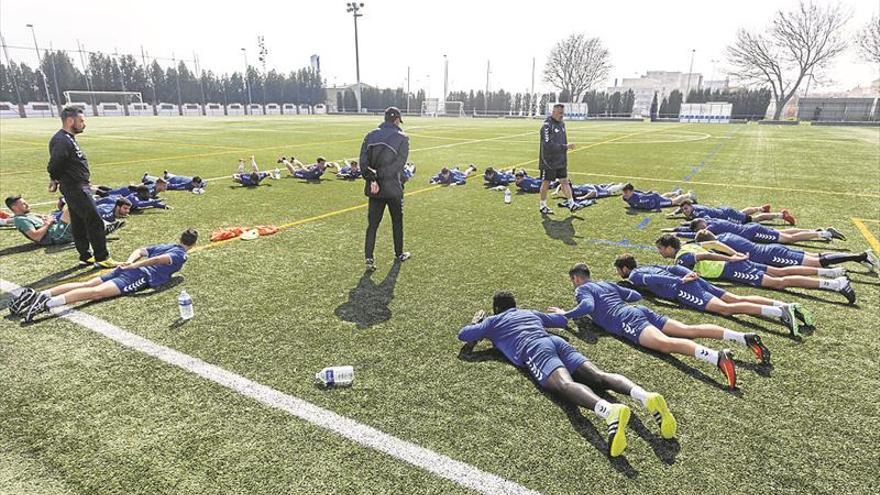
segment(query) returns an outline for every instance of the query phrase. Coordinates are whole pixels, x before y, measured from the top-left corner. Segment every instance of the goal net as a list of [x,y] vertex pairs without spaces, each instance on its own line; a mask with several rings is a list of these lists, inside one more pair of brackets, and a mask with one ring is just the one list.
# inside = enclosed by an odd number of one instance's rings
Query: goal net
[[444,114],[449,116],[465,117],[464,108],[464,103],[461,101],[446,101],[444,110],[445,110]]
[[440,98],[426,98],[422,103],[420,112],[421,116],[425,116],[436,117],[440,112]]
[[65,104],[69,104],[77,102],[87,102],[93,105],[104,103],[116,103],[126,105],[133,103],[143,103],[141,92],[131,91],[99,91],[77,90],[71,90],[63,92],[66,101]]

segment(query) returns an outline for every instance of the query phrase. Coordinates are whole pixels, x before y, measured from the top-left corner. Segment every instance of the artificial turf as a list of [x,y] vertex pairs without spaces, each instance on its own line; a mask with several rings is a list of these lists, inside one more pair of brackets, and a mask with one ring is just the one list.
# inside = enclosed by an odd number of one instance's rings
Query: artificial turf
[[[119,260],[140,246],[173,241],[186,226],[199,228],[204,246],[213,228],[236,225],[290,225],[276,235],[250,242],[234,241],[194,252],[172,287],[80,308],[127,330],[543,493],[873,493],[880,456],[877,320],[880,315],[880,281],[855,265],[850,274],[860,301],[853,308],[831,291],[795,290],[783,293],[741,287],[734,291],[805,303],[816,313],[817,331],[801,340],[790,338],[782,325],[762,319],[707,316],[653,300],[645,304],[684,322],[714,322],[741,331],[758,331],[773,352],[773,367],[759,367],[744,348],[736,348],[741,390],[732,394],[720,388],[721,375],[706,363],[645,352],[587,326],[558,332],[598,365],[664,394],[680,424],[677,441],[662,440],[645,410],[626,397],[615,398],[634,407],[626,456],[613,460],[606,457],[605,425],[590,412],[568,406],[544,392],[483,343],[474,359],[460,359],[456,331],[500,289],[514,290],[523,308],[574,305],[566,270],[578,260],[590,264],[597,279],[617,280],[610,261],[627,250],[643,262],[662,262],[652,247],[660,228],[675,225],[658,213],[628,214],[619,198],[608,198],[571,216],[557,207],[556,215],[542,220],[535,195],[515,194],[510,206],[474,178],[461,187],[428,187],[428,178],[446,164],[535,168],[539,121],[405,118],[417,171],[405,199],[406,246],[414,258],[393,266],[389,225],[380,228],[375,274],[363,273],[362,248],[365,217],[363,186],[326,176],[319,184],[284,178],[253,189],[236,187],[228,177],[211,181],[204,195],[164,192],[171,210],[133,214],[125,228],[111,235],[110,251]],[[0,493],[465,493],[464,488],[271,409],[56,317],[25,326],[9,318],[0,321]],[[876,128],[567,122],[569,141],[580,144],[568,159],[574,182],[633,181],[639,189],[694,189],[701,203],[744,207],[766,203],[792,209],[802,227],[836,226],[849,236],[846,242],[804,243],[812,250],[865,250],[870,244],[850,219],[859,217],[875,237],[880,237],[880,131]],[[375,117],[318,116],[247,118],[92,118],[79,140],[91,163],[93,183],[117,186],[163,170],[211,178],[232,174],[238,158],[254,155],[261,167],[274,169],[278,155],[295,156],[308,164],[319,154],[331,160],[356,157],[363,134],[378,123]],[[54,119],[0,121],[0,195],[21,194],[42,213],[56,197],[46,190],[47,141],[58,126]],[[81,276],[73,248],[22,248],[26,239],[14,230],[0,231],[0,279],[44,286],[66,276]],[[336,364],[356,367],[353,388],[322,390],[312,380],[317,369]],[[176,295],[184,287],[193,297],[197,317],[184,325],[177,323]]]

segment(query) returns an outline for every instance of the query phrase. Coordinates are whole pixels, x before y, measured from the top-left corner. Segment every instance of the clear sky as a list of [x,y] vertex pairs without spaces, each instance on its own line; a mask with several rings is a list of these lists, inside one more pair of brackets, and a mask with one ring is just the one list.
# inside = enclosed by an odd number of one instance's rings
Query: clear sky
[[[544,1],[452,0],[429,2],[422,0],[367,0],[359,23],[362,82],[380,86],[404,86],[410,66],[412,89],[426,88],[431,96],[441,96],[444,53],[449,57],[449,90],[485,88],[487,59],[491,61],[490,88],[524,92],[530,87],[532,58],[537,59],[536,89],[546,89],[540,74],[546,56],[556,41],[576,31],[599,37],[611,52],[613,67],[608,86],[617,78],[637,76],[650,69],[687,71],[692,49],[696,49],[693,71],[720,78],[726,65],[724,50],[740,27],[755,29],[765,25],[776,10],[796,6],[797,0],[744,0],[728,1],[686,0]],[[242,47],[246,47],[251,64],[257,60],[256,37],[263,34],[269,51],[268,66],[285,71],[307,65],[311,54],[320,54],[323,75],[330,85],[355,82],[353,17],[345,12],[345,1],[307,0],[227,2],[153,0],[147,3],[94,0],[67,2],[39,0],[3,0],[0,4],[0,28],[8,45],[33,46],[27,23],[35,24],[40,47],[75,48],[78,38],[87,50],[138,53],[142,45],[150,55],[191,59],[196,51],[203,67],[220,73],[243,68]],[[880,68],[861,61],[852,47],[837,60],[825,89],[848,89],[880,78]],[[853,16],[849,25],[848,39],[880,9],[880,0],[841,0]],[[12,48],[9,56],[34,63],[34,53]]]

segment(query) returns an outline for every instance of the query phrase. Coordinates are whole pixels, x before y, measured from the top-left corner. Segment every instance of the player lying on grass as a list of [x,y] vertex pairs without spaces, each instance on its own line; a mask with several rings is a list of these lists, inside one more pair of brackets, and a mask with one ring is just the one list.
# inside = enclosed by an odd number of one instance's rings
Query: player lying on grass
[[262,181],[268,177],[279,179],[280,175],[280,171],[276,170],[274,174],[271,172],[260,172],[253,155],[251,158],[251,172],[247,173],[245,170],[245,163],[243,158],[239,160],[237,171],[232,177],[234,182],[241,184],[244,187],[254,187],[259,186]]
[[164,244],[145,247],[133,251],[127,260],[111,272],[91,279],[85,282],[66,283],[41,292],[26,287],[16,292],[9,307],[11,314],[23,316],[25,322],[31,322],[35,316],[54,307],[86,301],[95,301],[121,295],[128,295],[147,288],[157,288],[168,282],[173,274],[179,271],[187,260],[187,252],[197,243],[198,233],[193,229],[188,229],[182,233],[178,244]]
[[492,167],[487,167],[483,175],[484,185],[489,188],[498,187],[505,187],[516,181],[515,170],[511,169],[509,170],[497,170]]
[[[799,304],[789,304],[759,296],[740,296],[720,288],[699,277],[698,274],[681,265],[646,265],[638,266],[633,254],[626,253],[618,256],[615,260],[614,265],[619,276],[638,290],[645,289],[660,298],[677,303],[686,308],[728,316],[741,314],[776,318],[786,326],[792,335],[800,335],[800,327],[799,320],[806,325],[812,325],[813,319],[811,314]],[[745,338],[741,343],[748,345]]]
[[[625,184],[621,183],[591,184],[586,183],[577,185],[572,184],[572,192],[576,200],[593,199],[600,199],[609,197],[617,194],[622,191]],[[558,185],[552,194],[555,197],[560,195],[561,185]]]
[[114,194],[98,198],[94,201],[98,205],[115,205],[118,200],[122,198],[126,199],[130,202],[132,211],[141,211],[148,208],[171,209],[171,207],[165,204],[163,199],[156,197],[151,197],[148,189],[143,185],[135,187],[135,190],[126,195],[120,195]]
[[103,204],[97,205],[98,212],[105,224],[105,233],[109,234],[123,227],[126,223],[126,219],[132,208],[132,202],[125,198],[119,197],[114,204]]
[[626,447],[625,431],[631,412],[626,405],[609,403],[598,396],[594,390],[602,391],[609,390],[630,396],[644,405],[658,423],[663,438],[674,438],[678,425],[669,410],[665,400],[660,394],[646,391],[622,375],[602,371],[562,338],[548,333],[545,328],[566,328],[567,322],[565,317],[533,311],[518,309],[513,294],[506,292],[496,292],[493,297],[493,316],[485,318],[485,312],[478,311],[471,323],[459,331],[458,338],[466,343],[463,353],[469,353],[480,340],[486,339],[514,365],[526,369],[542,389],[558,394],[568,401],[591,410],[604,419],[608,427],[609,454],[614,457],[619,456]]
[[640,210],[659,211],[663,208],[679,205],[686,200],[696,202],[696,197],[692,190],[683,195],[681,189],[677,189],[666,193],[658,193],[653,191],[643,192],[634,188],[633,184],[627,183],[622,188],[622,198],[631,208]]
[[828,241],[835,239],[846,240],[846,236],[832,226],[824,229],[809,229],[791,228],[779,230],[757,223],[742,224],[721,219],[703,218],[697,218],[678,227],[661,229],[665,232],[677,232],[679,237],[694,238],[697,232],[704,229],[717,235],[724,233],[733,233],[754,242],[790,244],[805,241],[823,240]]
[[443,167],[439,173],[430,178],[429,183],[432,184],[448,185],[452,186],[461,185],[465,185],[469,176],[477,171],[475,164],[471,164],[462,172],[457,166],[451,169],[447,167]]
[[678,238],[670,234],[665,234],[656,240],[657,251],[665,258],[675,259],[676,263],[696,272],[703,278],[725,280],[739,284],[780,290],[793,287],[819,289],[837,292],[845,296],[850,305],[856,302],[856,294],[849,281],[845,276],[829,279],[813,278],[800,275],[779,275],[787,268],[771,267],[750,261],[748,255],[738,253],[730,255],[712,252],[697,244],[691,243],[683,245]]
[[[542,182],[541,178],[529,176],[524,170],[519,170],[515,172],[515,179],[514,183],[519,190],[525,193],[539,193]],[[550,184],[550,187],[558,187],[560,182],[555,181]]]
[[767,204],[757,207],[750,207],[740,210],[730,207],[710,207],[703,205],[695,204],[689,200],[685,200],[680,204],[679,208],[668,216],[670,218],[679,214],[683,214],[688,220],[692,220],[696,218],[709,218],[726,220],[737,223],[743,224],[755,222],[759,223],[772,220],[781,219],[793,226],[796,224],[796,220],[787,209],[783,209],[778,212],[770,212],[771,205]]
[[345,180],[353,180],[363,177],[358,163],[356,160],[349,160],[343,159],[342,162],[343,165],[340,167],[336,175],[337,178]]
[[165,170],[162,177],[153,176],[146,172],[141,179],[142,184],[151,185],[158,183],[160,180],[166,182],[166,189],[172,191],[193,191],[202,190],[207,186],[207,182],[203,180],[200,176],[189,176],[177,175]]
[[412,162],[406,162],[403,169],[403,175],[401,183],[405,183],[409,180],[415,175],[416,171],[416,165]]
[[[73,236],[70,227],[70,214],[63,202],[59,202],[59,209],[47,215],[32,213],[29,205],[20,195],[5,198],[5,204],[13,213],[10,223],[30,241],[41,246],[58,245],[73,242]],[[118,229],[122,225],[112,226],[105,221],[105,233],[109,233]]]
[[831,277],[836,273],[845,274],[845,269],[824,271],[830,266],[848,262],[860,263],[875,274],[880,274],[880,260],[869,250],[859,253],[839,253],[835,252],[825,253],[811,253],[779,244],[759,244],[733,233],[722,233],[717,236],[708,230],[700,230],[695,237],[695,241],[705,248],[727,254],[743,253],[749,255],[749,261],[776,267],[800,267],[806,270],[797,274]]
[[768,362],[770,354],[757,335],[740,333],[712,324],[688,325],[658,314],[644,306],[625,304],[642,299],[638,292],[607,282],[592,282],[588,265],[580,263],[573,266],[569,272],[570,279],[575,288],[576,307],[569,311],[554,307],[549,308],[549,312],[562,315],[569,319],[591,316],[593,322],[608,333],[628,340],[633,344],[663,353],[672,353],[695,357],[716,366],[725,377],[729,390],[736,388],[736,371],[731,351],[727,349],[719,351],[707,348],[690,340],[696,338],[707,338],[737,342],[743,342],[750,335],[747,345],[761,362]]
[[319,180],[327,168],[333,168],[339,171],[339,166],[333,162],[327,162],[324,157],[318,156],[315,163],[307,166],[294,157],[287,158],[283,157],[279,158],[280,163],[284,164],[291,177],[309,181],[315,181]]

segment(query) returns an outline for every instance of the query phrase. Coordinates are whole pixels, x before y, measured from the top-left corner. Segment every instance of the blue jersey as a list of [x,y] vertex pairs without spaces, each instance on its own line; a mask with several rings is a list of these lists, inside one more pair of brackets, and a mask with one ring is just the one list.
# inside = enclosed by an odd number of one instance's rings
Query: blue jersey
[[730,207],[720,207],[716,208],[703,205],[693,205],[694,211],[691,218],[707,218],[725,220],[741,224],[746,222],[748,220],[748,216],[740,211]]
[[680,265],[663,266],[653,265],[642,265],[631,271],[628,280],[636,286],[645,288],[662,299],[675,300],[680,288],[685,283],[680,279],[692,271]]
[[640,300],[641,296],[638,292],[606,282],[589,282],[579,286],[575,290],[575,298],[578,304],[575,308],[566,313],[566,318],[574,318],[591,315],[595,323],[603,328],[614,323],[622,309],[629,307],[624,303]]
[[491,187],[506,186],[514,182],[515,182],[515,175],[511,173],[507,173],[501,172],[496,171],[491,178],[484,175],[484,180],[486,184]]
[[672,206],[672,201],[657,193],[653,192],[643,192],[635,189],[629,199],[624,198],[624,200],[631,208],[645,210],[658,210],[664,207]]
[[780,235],[779,231],[763,225],[755,223],[745,224],[745,225],[718,219],[706,219],[707,229],[717,236],[724,233],[730,233],[738,235],[748,240],[767,243],[768,242],[775,242],[779,240]]
[[337,174],[338,177],[346,179],[355,179],[361,177],[362,174],[359,168],[353,171],[353,168],[350,166],[345,166],[341,168]]
[[591,193],[595,193],[595,198],[605,198],[613,195],[609,189],[613,184],[581,184],[572,186],[572,191],[575,196],[585,196]]
[[307,169],[298,170],[293,173],[293,176],[300,179],[309,180],[317,180],[323,175],[325,168],[317,164],[313,164],[306,168]]
[[124,197],[132,203],[131,210],[139,210],[154,207],[152,208],[166,209],[167,207],[161,199],[153,199],[141,200],[135,193],[131,193],[125,196],[117,195],[112,195],[101,198],[95,201],[96,205],[115,205],[116,201]]
[[724,233],[716,236],[717,240],[727,245],[738,252],[743,253],[748,253],[750,256],[750,261],[761,264],[765,264],[773,266],[792,266],[801,265],[805,256],[805,251],[790,248],[779,244],[757,244],[741,236],[730,233]]
[[259,186],[260,182],[270,175],[268,172],[257,172],[258,179],[255,181],[253,181],[250,173],[246,173],[238,174],[238,181],[244,186]]
[[[186,176],[178,176],[169,174],[166,179],[167,187],[168,190],[191,190],[196,187],[193,183],[193,178]],[[203,180],[198,187],[204,187],[206,184]]]
[[110,204],[98,204],[97,207],[99,214],[104,221],[112,223],[116,221],[115,212],[116,204],[115,206],[115,199],[114,202]]
[[523,366],[525,362],[525,352],[529,344],[537,339],[551,337],[544,328],[566,328],[568,319],[561,315],[552,315],[534,311],[513,308],[488,318],[479,323],[466,326],[460,330],[458,337],[461,341],[470,342],[487,339],[510,361],[517,366]]
[[431,183],[447,185],[455,184],[458,185],[466,185],[467,174],[456,169],[452,169],[448,174],[439,173],[431,178]]
[[539,192],[542,182],[540,178],[525,176],[520,182],[516,184],[517,188],[527,193],[535,193]]
[[114,189],[109,190],[106,195],[109,196],[113,195],[118,196],[127,196],[135,191],[131,186],[124,186]]
[[173,274],[179,271],[187,260],[187,254],[185,248],[179,244],[163,244],[146,247],[147,255],[149,258],[165,255],[171,257],[171,264],[156,265],[138,268],[139,270],[146,274],[148,278],[150,287],[156,288],[168,282]]

